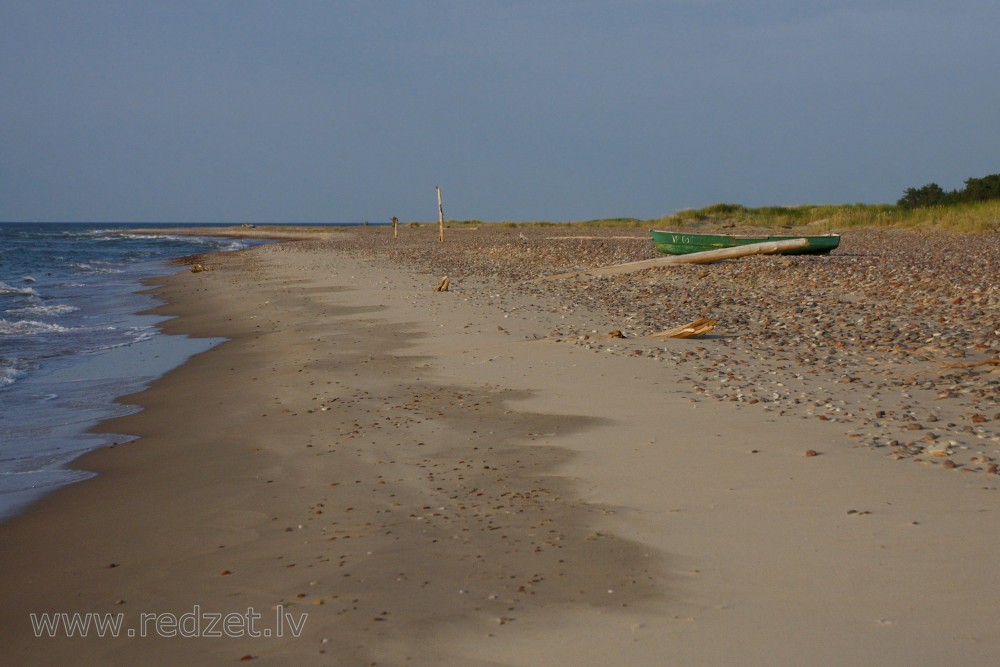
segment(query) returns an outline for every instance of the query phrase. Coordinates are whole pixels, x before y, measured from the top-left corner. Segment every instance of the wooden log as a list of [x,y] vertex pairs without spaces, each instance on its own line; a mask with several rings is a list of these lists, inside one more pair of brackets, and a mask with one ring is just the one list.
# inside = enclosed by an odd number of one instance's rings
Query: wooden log
[[792,250],[806,247],[810,241],[804,238],[774,241],[737,246],[715,250],[672,256],[668,258],[674,260],[668,263],[683,264],[690,263],[694,264],[709,263],[723,260],[763,254],[773,254],[788,250]]
[[687,324],[660,332],[646,336],[649,338],[691,338],[706,334],[713,330],[717,323],[715,319],[701,318]]
[[576,272],[571,272],[546,276],[539,280],[569,278],[588,275],[592,276],[628,273],[661,266],[684,264],[700,264],[761,254],[771,254],[801,248],[808,245],[808,240],[803,238],[781,241],[765,242],[707,251],[650,259]]

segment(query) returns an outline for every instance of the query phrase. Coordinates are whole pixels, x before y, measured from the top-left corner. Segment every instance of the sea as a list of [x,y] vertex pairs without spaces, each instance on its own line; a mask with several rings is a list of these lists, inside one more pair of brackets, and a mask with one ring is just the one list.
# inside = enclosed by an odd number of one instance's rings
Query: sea
[[[89,450],[132,439],[128,434],[102,434],[89,432],[100,421],[134,412],[136,407],[117,402],[115,398],[141,390],[166,372],[222,341],[165,334],[156,327],[165,317],[141,313],[157,305],[142,281],[182,270],[168,260],[196,253],[236,250],[268,242],[207,236],[176,236],[154,230],[198,225],[179,224],[0,223],[0,521],[15,515],[50,490],[85,479],[93,474],[73,467],[72,461]],[[153,230],[149,233],[110,233],[130,229]]]

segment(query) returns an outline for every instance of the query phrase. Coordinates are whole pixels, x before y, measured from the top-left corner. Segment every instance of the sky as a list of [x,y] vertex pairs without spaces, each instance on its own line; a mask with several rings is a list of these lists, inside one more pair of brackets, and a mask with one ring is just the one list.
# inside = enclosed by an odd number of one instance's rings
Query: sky
[[994,0],[745,0],[508,0],[322,0],[121,0],[0,0],[0,221],[169,222],[343,222],[437,220],[436,185],[442,189],[446,219],[571,221],[613,217],[653,218],[722,201],[750,206],[897,201],[905,189],[935,182],[947,189],[962,188],[965,179],[1000,172],[999,3]]

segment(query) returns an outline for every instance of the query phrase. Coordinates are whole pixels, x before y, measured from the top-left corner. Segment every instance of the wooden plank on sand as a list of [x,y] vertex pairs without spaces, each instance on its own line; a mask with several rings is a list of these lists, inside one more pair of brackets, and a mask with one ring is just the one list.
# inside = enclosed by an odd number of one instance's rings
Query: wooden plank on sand
[[656,267],[680,264],[701,264],[753,255],[770,254],[804,247],[809,244],[806,238],[800,238],[782,241],[757,243],[715,250],[663,257],[580,271],[545,276],[536,280],[562,279],[576,277],[630,273]]

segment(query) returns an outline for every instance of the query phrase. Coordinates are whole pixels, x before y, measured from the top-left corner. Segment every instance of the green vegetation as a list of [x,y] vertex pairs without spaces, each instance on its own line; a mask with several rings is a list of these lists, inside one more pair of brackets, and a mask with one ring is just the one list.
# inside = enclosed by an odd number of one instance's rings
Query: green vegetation
[[686,209],[657,220],[661,226],[678,226],[701,223],[761,227],[791,227],[812,226],[824,231],[861,227],[935,228],[961,232],[1000,231],[1000,173],[980,178],[968,178],[962,190],[947,192],[934,183],[918,188],[908,188],[897,204],[874,204],[779,206],[748,208],[738,204],[724,203],[715,204],[696,210]]
[[786,228],[810,226],[821,232],[861,227],[933,228],[962,232],[1000,231],[1000,199],[912,209],[890,204],[809,205],[785,207],[770,206],[750,209],[737,204],[717,204],[696,210],[687,209],[659,219],[655,222],[662,227],[705,224],[731,225],[753,227]]
[[789,228],[810,225],[819,227],[834,228],[893,224],[892,218],[896,207],[888,204],[868,205],[864,204],[832,205],[771,206],[750,208],[737,204],[724,203],[711,205],[698,210],[686,209],[660,219],[660,223],[666,225],[682,225],[696,223],[715,223],[741,226]]
[[[960,232],[1000,231],[1000,199],[911,208],[892,204],[869,204],[770,206],[752,208],[732,203],[717,203],[698,209],[686,209],[655,219],[624,217],[572,222],[517,222],[509,221],[487,222],[479,220],[448,220],[444,222],[447,228],[469,228],[489,225],[512,229],[522,227],[583,228],[664,228],[703,227],[707,229],[736,227],[781,229],[808,228],[817,234],[863,227],[893,227],[915,229],[933,229]],[[437,222],[410,222],[410,227],[437,227]]]
[[717,203],[698,209],[686,209],[652,220],[624,217],[574,222],[513,222],[507,221],[488,223],[478,220],[450,220],[445,223],[447,227],[475,227],[488,224],[511,228],[526,226],[604,228],[626,227],[663,229],[689,227],[719,228],[740,227],[773,228],[809,228],[817,234],[861,227],[891,227],[969,232],[1000,231],[1000,173],[980,178],[969,178],[962,190],[946,192],[934,183],[918,188],[908,188],[897,204],[867,204],[772,206],[752,208],[733,203]]
[[908,188],[901,199],[896,204],[902,208],[913,209],[934,206],[950,205],[974,202],[980,202],[1000,199],[1000,174],[995,174],[980,178],[970,178],[965,181],[965,187],[961,190],[946,192],[937,183],[931,183],[919,188]]

